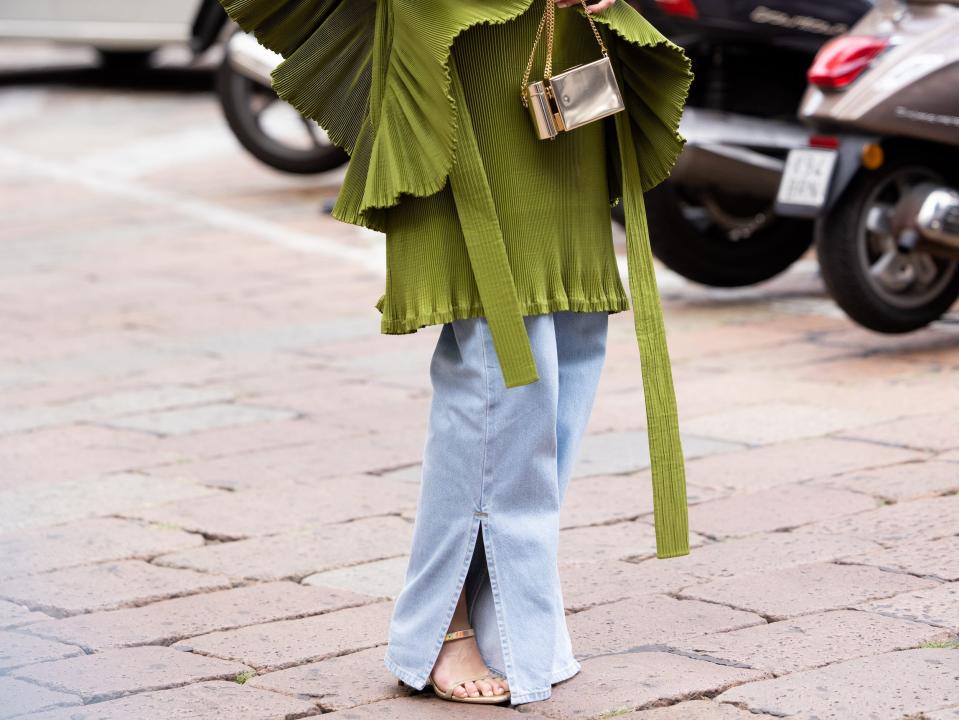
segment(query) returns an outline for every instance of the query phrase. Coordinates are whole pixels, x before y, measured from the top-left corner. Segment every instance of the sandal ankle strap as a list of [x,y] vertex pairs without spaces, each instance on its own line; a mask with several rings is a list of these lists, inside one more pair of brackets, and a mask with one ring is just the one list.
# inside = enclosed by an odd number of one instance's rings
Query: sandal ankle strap
[[444,638],[444,642],[446,642],[457,639],[474,636],[475,632],[473,628],[468,628],[468,629],[451,632],[447,633]]

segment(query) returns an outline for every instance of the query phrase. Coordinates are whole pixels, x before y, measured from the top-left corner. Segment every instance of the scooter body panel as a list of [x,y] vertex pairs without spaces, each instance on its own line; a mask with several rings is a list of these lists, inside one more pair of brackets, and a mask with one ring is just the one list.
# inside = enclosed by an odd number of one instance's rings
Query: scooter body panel
[[959,6],[945,3],[926,4],[911,4],[898,16],[889,17],[882,9],[874,10],[852,29],[852,35],[888,37],[891,46],[850,86],[838,92],[812,87],[806,93],[800,111],[801,120],[820,129],[838,131],[854,127],[856,131],[895,137],[913,138],[959,146]]

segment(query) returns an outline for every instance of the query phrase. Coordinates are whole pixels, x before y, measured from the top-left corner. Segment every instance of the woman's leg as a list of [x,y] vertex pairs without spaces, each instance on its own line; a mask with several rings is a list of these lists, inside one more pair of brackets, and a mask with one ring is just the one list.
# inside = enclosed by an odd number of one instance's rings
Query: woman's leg
[[[471,617],[481,648],[494,649],[501,664],[491,667],[507,676],[513,705],[548,697],[550,685],[579,670],[571,657],[559,586],[557,554],[559,505],[556,437],[559,379],[553,315],[538,315],[525,318],[541,379],[535,383],[506,389],[485,319],[458,320],[443,327],[431,367],[434,390],[413,542],[405,585],[395,603],[385,664],[392,672],[412,686],[422,688],[440,652],[443,638],[451,623],[472,561],[488,575],[493,613]],[[556,668],[556,658],[568,659],[564,667]]]
[[[555,334],[558,391],[556,422],[556,465],[555,480],[560,503],[564,497],[578,449],[590,415],[605,358],[608,329],[608,312],[556,312],[552,314]],[[495,628],[496,615],[491,587],[482,553],[477,553],[467,579],[467,605],[477,633],[480,648],[489,666],[501,673],[504,666],[497,635],[480,629]],[[571,647],[560,640],[553,661],[552,673],[557,682],[570,674],[570,667],[575,665]],[[557,615],[554,636],[565,640],[569,637],[564,617]]]
[[599,312],[555,312],[555,319],[559,373],[559,405],[557,419],[558,454],[557,458],[560,499],[564,498],[581,441],[591,414],[602,369],[605,363],[609,313]]

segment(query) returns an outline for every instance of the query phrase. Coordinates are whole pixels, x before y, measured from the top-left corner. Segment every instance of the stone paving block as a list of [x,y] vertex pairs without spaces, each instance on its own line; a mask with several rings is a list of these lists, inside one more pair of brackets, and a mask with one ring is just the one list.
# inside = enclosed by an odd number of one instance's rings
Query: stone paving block
[[848,430],[842,433],[842,436],[884,444],[939,451],[959,449],[959,440],[954,431],[959,425],[959,409],[950,412],[926,414]]
[[[569,484],[562,508],[560,521],[561,529],[626,521],[653,513],[653,503],[651,475],[649,471],[626,475],[607,475],[579,478]],[[720,494],[716,488],[702,488],[687,482],[687,500],[690,505],[713,499]]]
[[716,698],[720,702],[742,703],[752,711],[811,720],[849,720],[853,718],[902,718],[907,715],[956,705],[956,678],[959,674],[959,651],[939,649],[911,649],[851,660],[777,678],[748,683],[725,691]]
[[[560,562],[579,562],[597,560],[610,560],[630,558],[655,557],[656,547],[654,526],[649,521],[640,520],[604,525],[590,526],[568,529],[560,531],[559,550]],[[703,545],[706,539],[694,532],[689,533],[690,548]]]
[[375,647],[369,649],[254,677],[246,683],[251,686],[299,697],[314,699],[324,711],[333,711],[409,695],[409,690],[399,686],[395,678],[383,665],[384,647]]
[[925,539],[933,539],[955,534],[959,523],[959,495],[927,498],[889,505],[853,515],[831,518],[803,526],[797,532],[837,533],[870,539],[885,545],[893,545]]
[[138,560],[130,560],[54,571],[46,574],[16,578],[0,582],[0,597],[38,609],[57,617],[134,605],[193,593],[227,588],[230,584],[226,578],[185,570],[160,567]]
[[381,477],[392,481],[417,484],[421,482],[423,470],[422,464],[417,463],[408,466],[386,471],[380,474]]
[[740,536],[791,528],[824,518],[849,514],[877,508],[879,501],[867,495],[841,490],[797,484],[788,484],[746,493],[738,493],[729,497],[694,505],[689,508],[689,527],[702,535],[719,538]]
[[206,680],[231,679],[250,669],[241,663],[213,658],[163,647],[149,646],[144,647],[120,649],[27,666],[11,671],[14,677],[41,685],[59,691],[79,695],[85,703],[100,702],[131,693],[164,689]]
[[959,583],[949,583],[927,589],[919,590],[861,604],[855,607],[889,616],[911,620],[950,629],[954,632],[959,632]]
[[919,451],[883,446],[864,442],[827,438],[815,438],[791,441],[763,447],[724,453],[689,461],[686,468],[687,480],[699,486],[713,486],[734,490],[756,490],[773,486],[826,477],[854,470],[873,468],[911,461],[925,459],[927,454]]
[[22,631],[38,636],[78,645],[89,650],[97,650],[138,645],[162,645],[200,634],[285,619],[291,619],[333,611],[370,602],[368,597],[337,589],[307,587],[290,582],[260,584],[160,601],[140,607],[84,614],[61,619],[35,623]]
[[298,417],[296,412],[280,408],[260,407],[235,403],[213,403],[213,404],[119,417],[103,423],[110,427],[144,432],[162,436],[181,435],[222,428],[290,420]]
[[877,550],[882,547],[874,542],[841,535],[783,532],[757,534],[741,538],[703,544],[691,549],[690,554],[661,561],[654,558],[641,561],[641,565],[652,564],[653,569],[666,568],[677,574],[682,573],[704,580],[761,573],[785,567],[809,563],[831,561],[864,552]]
[[42,662],[74,656],[84,652],[78,647],[65,644],[17,632],[0,631],[0,671],[34,663]]
[[356,564],[395,557],[408,551],[412,536],[412,525],[407,521],[393,517],[378,517],[336,525],[321,525],[311,529],[302,529],[268,537],[211,545],[189,551],[162,556],[154,560],[157,564],[228,575],[232,577],[263,580],[299,579],[310,574]]
[[32,486],[0,492],[0,535],[40,526],[52,525],[91,516],[114,514],[131,509],[178,500],[216,494],[216,490],[187,481],[168,478],[156,478],[136,473],[122,473],[94,479]]
[[403,556],[317,573],[302,579],[302,584],[320,587],[336,588],[362,594],[371,597],[394,599],[402,589],[409,560],[408,556]]
[[864,493],[893,502],[900,502],[933,495],[939,495],[956,492],[959,488],[959,471],[951,464],[946,462],[926,461],[899,464],[877,469],[853,472],[812,481],[816,485],[840,488]]
[[0,601],[0,629],[12,628],[22,626],[27,624],[49,619],[49,616],[42,613],[33,611],[21,605],[1,600]]
[[828,563],[812,563],[741,577],[719,579],[687,587],[681,593],[682,597],[717,603],[758,613],[772,620],[777,620],[834,609],[850,607],[866,600],[881,598],[936,585],[935,581],[917,578],[905,574],[885,572],[872,567],[844,565]]
[[169,524],[222,539],[240,539],[284,532],[299,527],[330,525],[360,518],[392,514],[404,509],[415,507],[417,487],[368,475],[311,482],[272,483],[269,487],[239,491],[210,498],[175,503],[127,512],[128,516]]
[[540,715],[534,710],[519,716],[516,711],[497,705],[470,705],[458,703],[451,708],[448,702],[431,696],[431,692],[381,701],[337,711],[329,715],[329,720],[450,720],[451,718],[469,720],[543,720],[544,716]]
[[92,422],[121,414],[179,406],[230,398],[232,394],[228,390],[179,386],[166,386],[102,394],[69,402],[6,409],[0,417],[0,433],[20,432],[58,425],[67,425],[81,421]]
[[673,705],[628,713],[619,717],[625,720],[773,720],[773,716],[762,714],[756,714],[729,704],[720,703],[710,700],[692,700],[685,702],[681,702]]
[[949,632],[920,623],[854,610],[837,610],[720,633],[714,633],[681,641],[672,646],[709,660],[717,659],[767,671],[776,676],[860,657],[916,647],[926,642],[946,641],[951,637]]
[[386,643],[392,604],[382,602],[300,619],[279,621],[198,636],[184,640],[175,647],[194,651],[206,655],[243,662],[262,671],[280,669],[365,649]]
[[688,419],[683,424],[686,431],[695,435],[754,445],[765,445],[799,439],[823,436],[837,431],[868,424],[874,421],[874,416],[857,410],[807,404],[780,402],[770,402],[739,407],[734,407],[711,414]]
[[920,720],[959,720],[959,706],[955,706],[955,707],[933,711],[923,712]]
[[592,606],[646,594],[675,592],[698,581],[698,577],[682,570],[675,564],[666,561],[648,560],[641,563],[632,563],[619,560],[604,560],[584,562],[560,563],[560,572],[565,609],[569,612],[579,612]]
[[204,545],[202,536],[162,526],[142,524],[115,518],[95,518],[46,528],[39,528],[0,537],[0,580],[21,575],[35,574],[68,567],[122,559],[146,559],[159,554]]
[[641,651],[601,656],[583,661],[581,671],[567,681],[553,686],[550,698],[536,704],[535,712],[559,720],[596,720],[624,715],[628,712],[666,701],[675,701],[706,693],[715,693],[735,685],[764,677],[762,671],[721,665],[702,661],[667,652]]
[[[648,441],[646,431],[620,431],[598,434],[588,434],[583,437],[578,456],[572,474],[573,478],[597,475],[609,475],[635,472],[649,467]],[[680,433],[685,458],[695,458],[742,448],[742,444]]]
[[665,595],[649,594],[598,606],[567,616],[567,623],[577,658],[584,658],[606,653],[625,652],[643,646],[673,642],[679,639],[707,633],[721,632],[766,623],[756,614],[704,602],[681,600]]
[[188,464],[169,468],[168,472],[186,475],[204,484],[241,489],[268,487],[280,482],[324,480],[380,472],[422,461],[423,437],[410,438],[410,432],[403,434],[366,431],[349,435],[331,435],[324,426],[322,430],[318,428],[312,441],[293,446],[272,448],[245,454],[203,460]]
[[150,462],[175,461],[177,456],[159,449],[157,439],[138,433],[126,432],[90,425],[76,425],[65,427],[53,427],[24,434],[0,435],[0,491],[61,482],[66,478],[92,478],[137,469],[147,458]]
[[[248,462],[262,453],[300,447],[317,442],[319,438],[331,439],[341,434],[331,423],[321,422],[312,417],[299,417],[289,420],[210,429],[203,432],[157,438],[132,430],[125,433],[158,445],[148,458],[150,474],[169,476],[189,476],[192,480],[206,484],[221,485],[213,479],[210,483],[199,469],[211,464],[233,462],[236,467],[241,467],[244,460]],[[256,474],[251,480],[251,484],[272,482],[280,478]],[[240,487],[239,483],[226,482],[222,487]],[[168,465],[161,464],[167,458]],[[271,373],[271,377],[276,377],[277,373]]]
[[172,689],[140,693],[101,703],[31,715],[29,720],[129,720],[136,717],[151,720],[212,720],[219,718],[242,720],[290,720],[304,716],[314,710],[313,703],[275,693],[260,690],[230,681],[211,681],[192,684]]
[[888,549],[881,549],[859,555],[851,555],[843,559],[842,563],[870,565],[889,571],[905,572],[914,575],[929,577],[945,581],[959,581],[959,536],[950,536],[935,540],[921,541],[899,545]]
[[[0,705],[0,719],[4,720],[14,717],[22,717],[28,713],[34,713],[56,707],[81,705],[81,699],[75,695],[54,691],[37,685],[12,678],[0,676],[0,697],[3,701]],[[70,718],[69,713],[63,717]]]

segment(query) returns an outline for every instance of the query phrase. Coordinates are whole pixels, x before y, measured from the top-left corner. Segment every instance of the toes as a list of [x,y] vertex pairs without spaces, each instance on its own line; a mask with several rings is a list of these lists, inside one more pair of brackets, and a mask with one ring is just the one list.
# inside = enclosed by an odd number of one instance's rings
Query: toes
[[463,698],[468,696],[468,692],[466,688],[462,683],[454,688],[453,694],[457,697]]
[[473,681],[469,681],[464,684],[470,697],[478,697],[480,694],[480,692],[476,685]]
[[477,687],[480,691],[483,696],[491,696],[494,694],[492,684],[488,681],[483,680],[476,683]]

